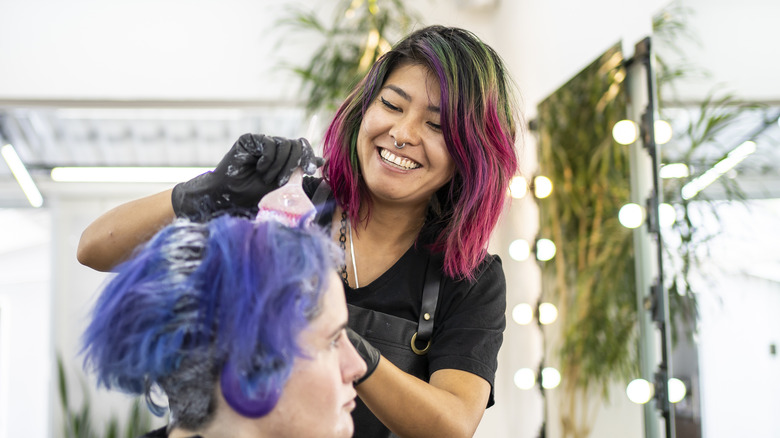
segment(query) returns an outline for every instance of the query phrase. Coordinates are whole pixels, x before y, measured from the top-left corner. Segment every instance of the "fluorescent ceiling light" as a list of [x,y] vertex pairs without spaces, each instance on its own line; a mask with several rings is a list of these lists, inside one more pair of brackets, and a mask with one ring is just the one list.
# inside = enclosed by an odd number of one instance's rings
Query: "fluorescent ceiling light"
[[35,183],[21,160],[11,144],[7,144],[2,147],[1,152],[13,175],[19,184],[21,188],[31,205],[36,208],[41,207],[43,203],[43,198]]
[[684,163],[672,163],[661,166],[659,174],[659,177],[663,179],[676,178],[682,178],[687,177],[690,175],[688,166]]
[[734,149],[723,159],[717,163],[703,174],[682,187],[681,192],[683,199],[690,199],[724,174],[731,170],[748,156],[756,151],[756,143],[752,141],[746,141]]
[[205,172],[212,170],[214,168],[192,167],[54,167],[51,172],[51,179],[57,182],[91,182],[156,183],[174,183],[188,180]]

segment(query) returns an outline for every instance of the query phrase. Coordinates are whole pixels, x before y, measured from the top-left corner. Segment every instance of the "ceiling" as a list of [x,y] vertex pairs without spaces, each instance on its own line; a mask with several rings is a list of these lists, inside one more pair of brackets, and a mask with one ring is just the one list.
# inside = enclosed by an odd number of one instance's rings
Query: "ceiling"
[[[109,102],[62,101],[58,102],[17,102],[0,104],[0,142],[12,144],[36,182],[45,186],[50,181],[49,172],[55,166],[117,166],[214,167],[238,137],[246,132],[261,133],[290,137],[300,137],[311,127],[300,107],[277,105],[258,102]],[[0,207],[23,207],[29,205],[14,179],[7,165],[3,162],[0,167]]]

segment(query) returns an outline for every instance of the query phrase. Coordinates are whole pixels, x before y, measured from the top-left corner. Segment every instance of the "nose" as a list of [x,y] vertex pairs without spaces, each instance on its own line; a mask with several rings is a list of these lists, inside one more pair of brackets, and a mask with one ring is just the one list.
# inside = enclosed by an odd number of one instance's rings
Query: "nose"
[[407,145],[419,145],[420,141],[420,135],[418,131],[418,125],[424,123],[412,114],[405,114],[397,119],[390,130],[389,134],[399,145],[404,143]]
[[347,348],[341,349],[342,355],[340,362],[343,382],[351,384],[365,374],[367,370],[367,367],[365,362],[354,347],[350,341],[345,342]]

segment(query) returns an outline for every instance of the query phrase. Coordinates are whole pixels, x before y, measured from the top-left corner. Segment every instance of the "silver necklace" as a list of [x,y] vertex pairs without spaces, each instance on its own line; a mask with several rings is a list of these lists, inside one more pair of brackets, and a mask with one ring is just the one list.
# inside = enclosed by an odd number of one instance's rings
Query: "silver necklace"
[[355,279],[355,287],[356,289],[360,287],[359,284],[356,266],[356,262],[354,248],[352,233],[351,220],[347,218],[347,225],[349,232],[350,249],[354,275]]

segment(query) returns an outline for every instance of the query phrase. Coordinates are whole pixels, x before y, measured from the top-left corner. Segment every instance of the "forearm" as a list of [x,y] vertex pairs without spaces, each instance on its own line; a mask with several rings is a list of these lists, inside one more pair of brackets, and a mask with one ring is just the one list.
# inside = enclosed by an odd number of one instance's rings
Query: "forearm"
[[171,189],[157,194],[135,200],[121,205],[105,213],[89,225],[82,234],[78,244],[77,255],[78,261],[84,265],[100,271],[108,271],[129,257],[138,245],[150,239],[159,229],[172,222],[175,217],[171,203]]
[[427,383],[404,372],[382,357],[376,371],[364,382],[356,387],[360,397],[377,417],[381,421],[396,434],[403,437],[472,437],[482,417],[489,396],[490,386],[487,381],[467,372],[454,370],[439,370],[431,378],[431,383]]

